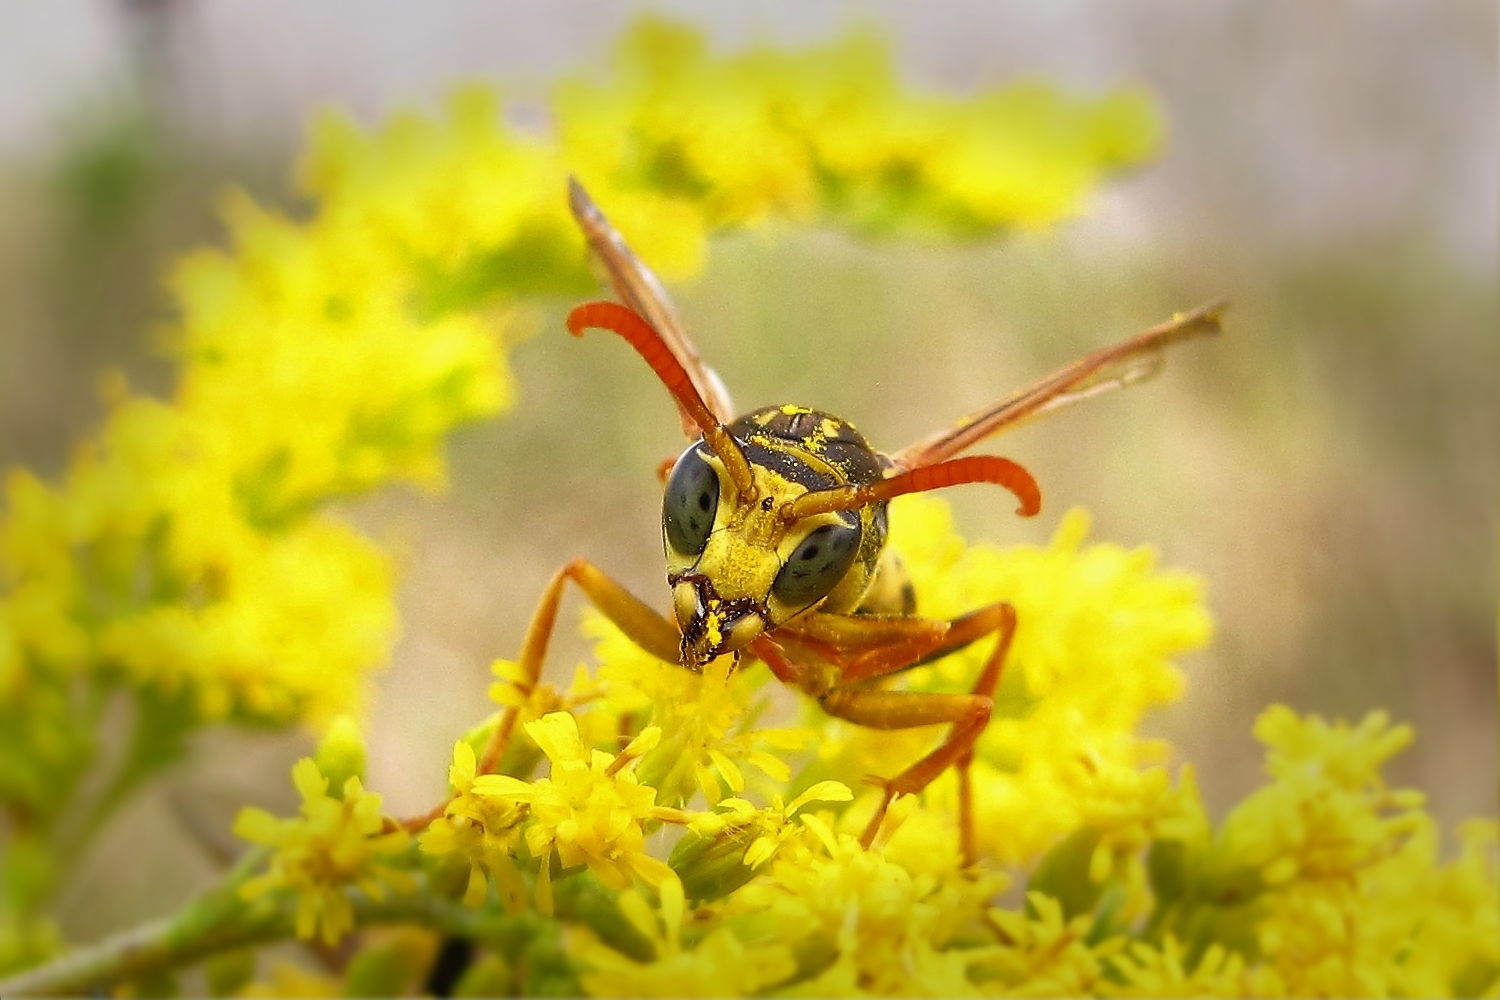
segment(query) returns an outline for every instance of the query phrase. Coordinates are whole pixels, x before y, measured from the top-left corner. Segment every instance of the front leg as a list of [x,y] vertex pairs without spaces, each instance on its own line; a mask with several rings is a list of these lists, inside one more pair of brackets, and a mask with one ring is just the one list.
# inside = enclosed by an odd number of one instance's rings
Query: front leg
[[[526,632],[519,656],[521,679],[517,686],[527,696],[540,679],[550,638],[554,628],[565,583],[571,579],[605,617],[622,630],[626,636],[651,655],[668,662],[679,662],[681,635],[676,623],[650,607],[590,562],[580,558],[570,562],[557,573],[545,589]],[[479,762],[477,773],[491,773],[504,753],[519,714],[517,705],[506,709]]]

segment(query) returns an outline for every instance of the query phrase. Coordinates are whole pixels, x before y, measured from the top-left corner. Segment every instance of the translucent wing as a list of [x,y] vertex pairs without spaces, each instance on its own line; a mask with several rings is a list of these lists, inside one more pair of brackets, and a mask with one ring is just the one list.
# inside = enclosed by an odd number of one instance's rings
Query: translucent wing
[[[591,249],[605,267],[612,287],[623,303],[647,320],[687,374],[696,392],[720,423],[729,423],[735,415],[727,390],[718,375],[704,363],[686,334],[660,281],[636,256],[576,179],[569,177],[569,201],[571,210]],[[678,403],[684,434],[695,438],[702,430],[689,412]]]
[[947,459],[984,439],[1041,415],[1148,378],[1161,367],[1164,347],[1181,340],[1219,332],[1224,303],[1218,303],[1187,312],[1115,345],[1097,350],[1037,381],[890,456],[899,469],[918,469]]

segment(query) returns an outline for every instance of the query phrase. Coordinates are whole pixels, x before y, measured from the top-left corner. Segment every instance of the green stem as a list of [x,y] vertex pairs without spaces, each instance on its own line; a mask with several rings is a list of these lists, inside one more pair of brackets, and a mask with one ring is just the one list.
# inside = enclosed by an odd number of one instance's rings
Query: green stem
[[114,812],[152,775],[141,769],[132,753],[111,778],[105,787],[88,807],[86,815],[74,825],[67,835],[60,837],[56,851],[60,869],[71,868],[83,854]]
[[[58,832],[54,852],[60,871],[72,867],[119,808],[141,787],[181,756],[183,740],[192,727],[190,714],[173,711],[174,706],[118,685],[103,685],[89,710],[88,732],[98,732],[101,712],[113,692],[131,701],[134,713],[130,723],[130,738],[114,772],[77,819]],[[97,766],[97,749],[85,766]]]
[[[188,963],[219,951],[270,940],[291,932],[290,913],[268,907],[253,916],[237,896],[240,878],[231,876],[225,883],[192,902],[171,917],[128,930],[89,947],[77,949],[35,968],[0,981],[0,996],[75,995],[91,993],[115,984]],[[253,852],[261,861],[264,853]]]
[[[169,918],[128,930],[91,946],[62,955],[51,962],[0,981],[0,997],[84,995],[110,991],[113,986],[180,969],[218,953],[293,938],[297,896],[289,891],[272,898],[273,905],[244,903],[238,896],[239,885],[265,858],[258,850],[244,860],[225,882]],[[532,911],[513,916],[495,907],[473,908],[434,894],[424,886],[419,892],[374,900],[351,890],[356,927],[417,923],[445,934],[487,943],[514,957],[557,926]],[[558,919],[588,923],[607,943],[639,960],[650,957],[651,949],[617,912],[610,897],[587,878],[574,877],[558,884]]]

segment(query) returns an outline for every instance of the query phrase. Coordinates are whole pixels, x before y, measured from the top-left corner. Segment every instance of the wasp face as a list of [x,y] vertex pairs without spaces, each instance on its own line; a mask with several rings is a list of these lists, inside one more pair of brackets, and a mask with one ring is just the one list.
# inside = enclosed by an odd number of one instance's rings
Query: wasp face
[[779,514],[783,504],[808,490],[763,465],[754,464],[755,496],[740,496],[711,449],[700,441],[683,452],[668,478],[663,505],[663,533],[675,613],[682,635],[682,663],[694,670],[722,654],[740,651],[755,638],[822,603],[849,574],[861,546],[861,522],[849,512],[821,514],[788,525]]

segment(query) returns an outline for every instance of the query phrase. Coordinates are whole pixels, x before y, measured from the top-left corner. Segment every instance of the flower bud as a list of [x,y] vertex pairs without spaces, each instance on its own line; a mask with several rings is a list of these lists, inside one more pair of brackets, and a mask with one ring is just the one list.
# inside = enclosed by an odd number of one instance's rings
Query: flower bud
[[414,928],[401,928],[364,948],[350,961],[345,974],[345,996],[370,997],[410,995],[420,987],[437,951],[437,940],[431,932]]
[[357,725],[352,717],[342,713],[333,720],[314,753],[313,758],[321,774],[328,779],[328,787],[333,797],[341,797],[348,777],[359,777],[363,783],[366,769],[366,747]]
[[1092,911],[1098,903],[1105,885],[1090,878],[1091,862],[1100,838],[1099,831],[1083,825],[1062,840],[1044,856],[1028,882],[1028,891],[1040,892],[1054,899],[1061,905],[1066,920]]
[[697,902],[712,900],[727,895],[745,884],[754,876],[756,869],[743,863],[746,851],[759,834],[760,828],[749,820],[728,825],[712,834],[706,835],[688,831],[672,851],[668,863],[681,880],[686,898]]

